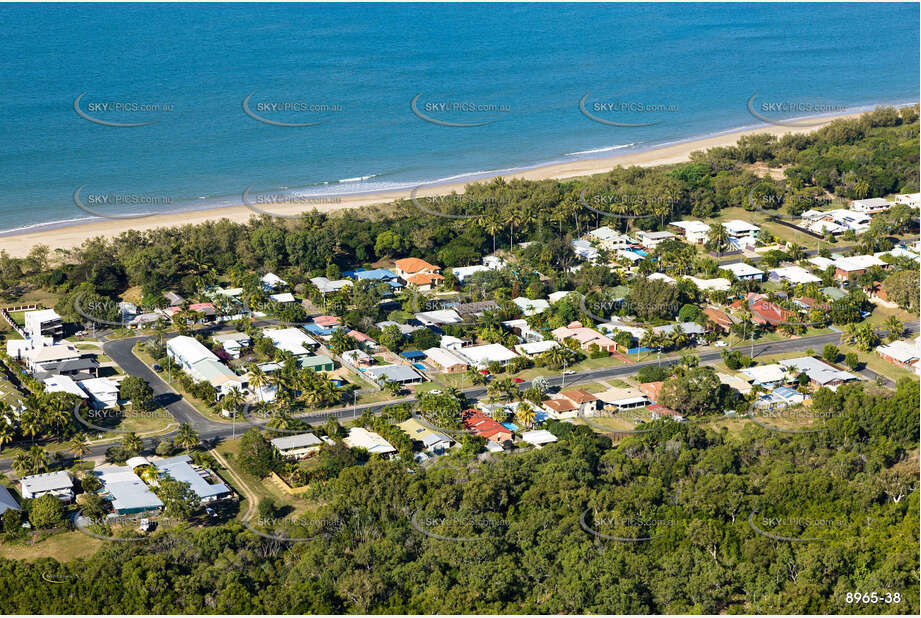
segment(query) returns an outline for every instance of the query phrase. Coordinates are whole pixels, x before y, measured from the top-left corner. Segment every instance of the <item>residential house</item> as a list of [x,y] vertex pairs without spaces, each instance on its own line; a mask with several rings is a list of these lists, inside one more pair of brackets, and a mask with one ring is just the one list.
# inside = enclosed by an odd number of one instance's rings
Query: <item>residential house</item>
[[45,391],[49,393],[56,392],[62,392],[71,394],[76,396],[83,400],[87,399],[87,394],[83,391],[71,377],[64,375],[51,375],[43,380]]
[[780,364],[790,369],[794,369],[802,373],[806,373],[813,385],[827,387],[833,389],[843,383],[858,379],[851,373],[836,368],[822,360],[809,356],[803,357],[779,361]]
[[722,223],[723,227],[727,230],[731,245],[739,247],[753,247],[761,230],[758,226],[742,220],[735,219]]
[[283,293],[269,294],[269,299],[274,302],[281,304],[285,304],[297,302],[295,298],[290,292],[285,292]]
[[356,341],[362,349],[373,351],[378,349],[378,345],[376,341],[368,335],[356,330],[349,330],[347,335]]
[[570,389],[563,390],[558,393],[559,398],[566,399],[573,403],[581,415],[592,415],[600,408],[600,401],[599,397],[589,392],[582,389]]
[[343,276],[357,280],[367,280],[380,282],[388,284],[393,292],[397,293],[402,290],[404,286],[396,273],[388,269],[378,268],[379,269],[348,271],[344,273]]
[[571,323],[565,327],[560,327],[551,331],[552,336],[558,341],[565,344],[565,340],[571,338],[575,340],[583,351],[587,352],[591,350],[592,346],[596,346],[600,349],[610,352],[616,351],[617,345],[615,341],[590,328],[584,327],[578,321]]
[[188,484],[191,491],[195,493],[200,503],[207,504],[232,496],[232,491],[227,485],[220,481],[213,472],[192,463],[192,458],[188,455],[181,455],[157,461],[153,463],[161,475]]
[[529,343],[519,344],[514,347],[516,353],[531,358],[559,346],[558,342],[551,340],[544,341],[536,341]]
[[607,226],[603,226],[588,232],[590,239],[596,242],[603,250],[612,251],[627,249],[632,246],[638,244],[635,240],[624,234],[618,232]]
[[688,277],[689,280],[697,286],[700,291],[729,291],[731,287],[731,281],[725,278],[701,279],[694,277]]
[[260,280],[263,286],[263,291],[268,292],[282,288],[287,287],[288,283],[273,273],[269,272],[264,275]]
[[877,346],[876,351],[880,357],[889,362],[896,365],[908,368],[912,368],[918,361],[921,361],[921,337],[912,341],[897,340],[888,344]]
[[428,360],[436,366],[442,369],[443,373],[457,373],[465,371],[468,366],[467,362],[458,357],[457,355],[446,349],[439,347],[425,350],[425,354]]
[[736,279],[743,280],[754,280],[759,282],[764,280],[764,271],[761,270],[753,266],[743,262],[721,265],[719,269],[729,271]]
[[434,289],[444,278],[440,273],[441,268],[418,258],[406,258],[395,261],[395,265],[394,272],[408,284],[412,284],[416,286],[421,290],[426,291]]
[[521,433],[522,440],[534,446],[538,449],[547,444],[553,443],[558,441],[557,437],[548,430],[534,430]]
[[526,342],[530,343],[535,342],[543,341],[544,337],[539,331],[533,330],[526,320],[522,319],[515,319],[502,322],[503,327],[508,329]]
[[734,323],[731,317],[723,311],[713,307],[707,307],[703,309],[703,311],[709,321],[714,325],[715,329],[723,333],[728,333]]
[[353,282],[347,279],[331,280],[325,277],[314,277],[309,280],[315,285],[322,296],[325,296],[339,292],[346,287],[350,287]]
[[316,340],[309,336],[301,329],[294,327],[279,329],[263,329],[262,335],[270,339],[275,347],[281,350],[289,352],[296,356],[301,356],[310,354],[319,344]]
[[117,408],[119,398],[119,383],[107,377],[101,378],[94,378],[77,382],[77,384],[85,393],[84,398],[88,398],[93,408],[97,410]]
[[652,420],[665,419],[669,419],[681,422],[687,419],[684,416],[672,409],[658,404],[648,405],[648,409]]
[[848,297],[848,293],[840,288],[834,287],[824,287],[819,290],[825,297],[832,301],[840,300]]
[[308,369],[316,373],[333,371],[335,367],[334,361],[329,356],[321,354],[310,354],[312,355],[301,356],[297,358],[298,366],[304,369]]
[[769,365],[755,366],[739,370],[739,373],[749,378],[752,384],[771,389],[789,381],[790,379],[787,368],[780,364],[775,363]]
[[678,230],[683,236],[686,243],[700,245],[707,242],[709,231],[709,225],[701,221],[693,220],[689,221],[672,221],[669,225]]
[[651,232],[643,231],[639,231],[635,233],[638,240],[642,246],[648,249],[653,249],[663,242],[669,240],[675,239],[677,237],[673,233],[666,231],[655,231]]
[[435,431],[425,426],[414,418],[410,418],[405,421],[396,425],[411,439],[421,443],[424,451],[439,454],[444,452],[451,447],[454,441],[451,437],[443,433]]
[[252,340],[250,336],[244,333],[235,332],[213,335],[212,338],[227,354],[231,358],[236,359],[240,358],[243,349],[251,345]]
[[485,345],[463,347],[455,351],[458,356],[472,366],[480,368],[484,368],[490,364],[496,362],[504,366],[511,360],[518,357],[518,355],[501,344],[483,344]]
[[835,271],[834,278],[840,281],[847,281],[850,276],[858,276],[864,273],[868,269],[874,266],[878,266],[884,269],[888,268],[888,264],[877,257],[870,255],[863,255],[859,256],[844,257],[834,260]]
[[415,314],[415,319],[425,326],[433,326],[437,327],[442,325],[453,324],[457,324],[463,322],[463,318],[453,309],[440,310],[421,312]]
[[97,468],[90,473],[99,479],[102,484],[101,495],[111,501],[114,512],[121,515],[139,513],[157,510],[164,506],[163,502],[156,496],[134,471],[131,466],[105,466]]
[[20,493],[24,499],[35,499],[47,495],[52,495],[62,502],[69,503],[74,500],[74,490],[73,479],[69,471],[57,471],[26,476],[20,480]]
[[374,359],[369,354],[359,349],[352,350],[348,350],[340,355],[344,363],[349,366],[357,368],[374,366]]
[[866,198],[868,199],[854,200],[851,203],[851,209],[856,212],[866,214],[875,214],[887,211],[891,208],[892,203],[883,198]]
[[717,377],[722,384],[724,384],[737,391],[742,395],[748,395],[752,389],[752,385],[747,381],[730,374],[719,372],[716,373]]
[[525,316],[540,314],[550,309],[550,303],[544,299],[530,299],[523,297],[517,297],[511,301],[522,311]]
[[349,448],[361,448],[366,450],[371,454],[380,456],[384,458],[389,458],[397,452],[393,446],[377,433],[368,430],[361,427],[351,427],[349,434],[343,441]]
[[821,279],[800,266],[780,267],[770,270],[767,277],[771,281],[786,281],[795,284],[821,283]]
[[619,411],[633,409],[647,406],[650,402],[648,398],[637,388],[629,387],[627,388],[613,388],[596,394],[598,399],[603,402],[606,406],[611,406]]
[[571,240],[571,246],[576,256],[583,260],[594,261],[600,256],[599,250],[593,246],[589,241],[579,239]]
[[324,443],[312,433],[300,434],[280,437],[272,439],[270,442],[279,452],[285,458],[303,459],[319,451]]
[[576,418],[579,414],[579,406],[574,403],[569,399],[560,397],[555,397],[542,401],[542,409],[552,418],[557,419]]
[[512,439],[512,432],[506,427],[478,410],[472,409],[468,409],[462,413],[462,417],[465,428],[490,441],[502,444]]
[[371,376],[374,380],[380,384],[388,382],[395,382],[402,385],[413,384],[417,384],[423,382],[423,377],[409,365],[385,365],[371,367],[365,370],[365,374]]
[[63,337],[63,324],[61,316],[52,309],[25,312],[23,316],[24,322],[24,330],[28,334],[29,338],[36,342],[42,341],[43,337],[50,337],[54,340]]
[[500,307],[496,301],[486,300],[488,301],[480,301],[455,304],[449,307],[456,311],[461,317],[466,317],[472,316],[478,318],[482,316],[487,312],[496,310]]

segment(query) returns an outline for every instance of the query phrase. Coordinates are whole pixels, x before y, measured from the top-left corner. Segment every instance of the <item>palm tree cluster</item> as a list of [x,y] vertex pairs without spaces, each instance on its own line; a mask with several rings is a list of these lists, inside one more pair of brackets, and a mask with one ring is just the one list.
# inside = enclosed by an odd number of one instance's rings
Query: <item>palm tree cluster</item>
[[260,403],[264,403],[261,389],[266,386],[271,386],[277,389],[275,400],[280,408],[290,409],[299,403],[304,407],[328,407],[343,402],[345,391],[335,385],[327,378],[309,369],[300,368],[293,356],[288,355],[279,369],[267,374],[254,363],[248,365],[249,384],[260,392]]
[[19,417],[18,427],[12,422],[13,416],[10,406],[0,402],[0,448],[19,439],[27,439],[34,442],[38,439],[51,436],[62,439],[74,434],[78,427],[72,414],[79,401],[74,395],[60,392],[49,393],[27,394],[23,399],[24,410]]
[[21,478],[25,476],[47,472],[50,469],[49,456],[45,449],[37,445],[33,445],[28,452],[21,452],[16,455],[12,464],[13,469]]

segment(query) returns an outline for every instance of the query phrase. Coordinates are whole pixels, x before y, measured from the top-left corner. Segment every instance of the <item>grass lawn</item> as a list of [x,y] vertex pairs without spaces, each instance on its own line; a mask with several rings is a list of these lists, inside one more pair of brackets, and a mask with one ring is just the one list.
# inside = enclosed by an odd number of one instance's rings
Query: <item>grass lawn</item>
[[917,316],[912,315],[908,312],[898,308],[889,308],[878,305],[874,305],[872,313],[866,321],[870,324],[876,327],[881,327],[888,318],[893,315],[899,319],[903,324],[907,322],[917,320]]
[[864,364],[869,369],[877,373],[896,381],[903,377],[908,377],[918,381],[918,377],[913,371],[896,365],[884,360],[874,351],[868,352],[864,352],[851,345],[839,344],[838,347],[842,355],[852,352],[856,353],[859,361]]
[[30,561],[42,558],[53,558],[60,562],[64,562],[92,555],[105,542],[75,530],[51,535],[34,544],[30,545],[28,541],[6,542],[0,542],[0,557],[15,560],[23,560]]

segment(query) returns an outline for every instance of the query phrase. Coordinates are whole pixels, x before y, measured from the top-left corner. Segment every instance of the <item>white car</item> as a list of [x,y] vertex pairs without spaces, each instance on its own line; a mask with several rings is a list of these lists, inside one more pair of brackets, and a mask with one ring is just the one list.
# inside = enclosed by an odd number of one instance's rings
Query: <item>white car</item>
[[718,341],[713,344],[716,347],[728,347],[728,344],[724,341]]
[[428,391],[428,394],[433,395],[441,395],[442,393],[442,391],[437,389],[433,389],[433,390]]
[[562,375],[572,375],[576,373],[574,370],[566,370],[562,372]]

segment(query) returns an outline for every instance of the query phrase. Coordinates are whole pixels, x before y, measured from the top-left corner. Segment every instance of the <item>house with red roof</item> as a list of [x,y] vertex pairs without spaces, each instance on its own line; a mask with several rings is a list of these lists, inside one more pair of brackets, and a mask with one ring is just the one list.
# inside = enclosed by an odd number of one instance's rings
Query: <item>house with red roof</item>
[[419,258],[406,258],[395,261],[394,272],[408,284],[413,284],[423,291],[428,291],[433,289],[445,279],[440,273],[441,267],[429,263]]
[[355,340],[363,349],[374,350],[378,348],[378,345],[376,341],[368,335],[356,330],[350,330],[346,334]]
[[480,411],[475,409],[467,409],[462,414],[462,421],[465,428],[473,432],[477,435],[500,444],[504,442],[512,440],[512,433],[509,429]]

